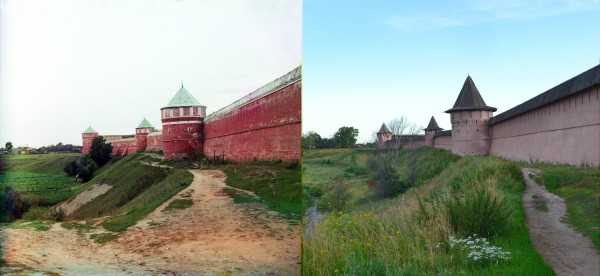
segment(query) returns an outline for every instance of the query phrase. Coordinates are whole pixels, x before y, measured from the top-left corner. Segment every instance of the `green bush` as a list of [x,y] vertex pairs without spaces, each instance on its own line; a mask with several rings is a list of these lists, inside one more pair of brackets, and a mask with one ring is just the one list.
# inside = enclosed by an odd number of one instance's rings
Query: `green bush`
[[73,160],[72,161],[67,163],[63,169],[67,175],[72,176],[73,176],[77,175],[78,165],[77,161]]
[[98,168],[97,164],[89,157],[85,156],[79,161],[77,172],[78,177],[83,179],[83,183],[88,181],[92,178],[94,173]]
[[447,210],[451,224],[455,233],[465,236],[475,234],[485,237],[491,237],[497,235],[504,234],[507,228],[509,218],[512,212],[510,207],[503,199],[492,196],[490,192],[484,187],[474,184],[469,190],[461,190],[451,194],[444,204]]
[[0,186],[0,223],[7,222],[11,222],[22,217],[23,213],[25,213],[29,206],[21,197],[19,193],[10,186],[4,185],[6,186]]
[[329,183],[326,191],[321,198],[318,205],[318,209],[324,211],[342,211],[346,208],[352,197],[349,184],[342,176],[337,176],[334,182]]

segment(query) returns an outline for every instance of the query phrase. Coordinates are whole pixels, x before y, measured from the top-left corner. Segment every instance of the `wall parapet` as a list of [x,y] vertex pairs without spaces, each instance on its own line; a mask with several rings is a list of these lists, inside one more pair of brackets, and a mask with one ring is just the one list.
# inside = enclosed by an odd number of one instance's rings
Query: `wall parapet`
[[229,105],[214,112],[205,117],[204,122],[207,123],[211,122],[228,113],[271,94],[285,87],[293,84],[301,80],[301,65],[284,75],[285,76],[280,77],[238,100]]
[[527,101],[491,118],[489,121],[490,126],[517,116],[551,103],[583,91],[596,85],[600,84],[600,64],[594,67],[538,95]]

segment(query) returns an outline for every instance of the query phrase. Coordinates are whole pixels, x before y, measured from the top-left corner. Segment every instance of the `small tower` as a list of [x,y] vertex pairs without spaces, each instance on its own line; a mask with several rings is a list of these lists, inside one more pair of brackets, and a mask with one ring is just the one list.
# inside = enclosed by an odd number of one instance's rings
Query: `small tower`
[[459,155],[485,155],[489,154],[490,142],[488,127],[487,123],[497,109],[493,107],[487,106],[470,76],[468,76],[463,86],[453,107],[445,112],[450,113],[452,126],[452,152]]
[[154,131],[154,127],[149,123],[145,117],[144,118],[141,123],[140,123],[136,129],[136,151],[142,151],[146,150],[147,144],[147,135],[152,132]]
[[82,134],[82,153],[85,154],[89,154],[90,149],[94,138],[99,136],[99,133],[94,130],[90,125]]
[[392,133],[389,129],[385,123],[383,123],[380,129],[377,133],[377,140],[376,142],[379,149],[385,148],[387,141],[393,140],[392,139]]
[[161,115],[163,127],[163,151],[165,160],[170,160],[180,158],[186,156],[191,153],[201,153],[203,148],[203,121],[206,115],[206,107],[201,104],[184,88],[182,83],[182,86],[171,100],[165,107],[161,108]]
[[434,137],[436,132],[443,130],[443,129],[439,127],[434,117],[435,116],[432,116],[428,125],[425,129],[423,129],[425,132],[425,144],[428,146],[433,147],[434,145]]

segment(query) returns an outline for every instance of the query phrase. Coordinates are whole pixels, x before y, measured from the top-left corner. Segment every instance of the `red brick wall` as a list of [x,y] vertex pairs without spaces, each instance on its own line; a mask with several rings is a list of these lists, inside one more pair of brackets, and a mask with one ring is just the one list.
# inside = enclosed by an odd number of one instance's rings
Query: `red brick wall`
[[82,136],[82,153],[85,154],[89,154],[90,149],[94,138],[98,136],[98,133],[83,133]]
[[146,151],[158,151],[163,150],[162,145],[162,135],[152,136],[148,135],[150,136],[147,136],[147,144]]
[[112,153],[110,154],[115,155],[122,155],[126,150],[126,154],[129,154],[134,153],[142,149],[137,146],[137,142],[135,138],[129,138],[131,139],[124,140],[120,140],[112,141],[110,142],[113,147]]
[[231,111],[205,124],[204,155],[213,156],[214,151],[218,154],[224,153],[226,159],[239,162],[257,160],[283,160],[288,162],[300,160],[301,122],[301,82],[298,81]]

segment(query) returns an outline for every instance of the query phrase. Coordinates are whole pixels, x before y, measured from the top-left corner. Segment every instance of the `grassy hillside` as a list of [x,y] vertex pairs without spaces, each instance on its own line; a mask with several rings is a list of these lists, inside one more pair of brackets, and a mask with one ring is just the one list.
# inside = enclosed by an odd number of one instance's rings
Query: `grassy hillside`
[[545,185],[549,191],[565,199],[567,205],[568,219],[568,223],[581,233],[591,238],[596,247],[600,249],[600,170],[597,168],[579,168],[563,165],[535,164],[533,167],[541,170],[542,176],[535,181],[541,184]]
[[[308,233],[303,233],[303,275],[327,275],[336,274],[369,275],[435,274],[552,275],[553,271],[543,261],[533,248],[524,222],[525,218],[521,202],[521,195],[524,189],[524,182],[519,168],[514,164],[490,157],[482,158],[469,157],[460,159],[444,151],[422,149],[418,151],[401,153],[403,161],[397,163],[401,178],[414,171],[419,172],[415,187],[395,198],[378,200],[378,204],[358,205],[352,206],[344,212],[329,213]],[[304,179],[317,180],[320,165],[338,173],[343,163],[333,160],[345,160],[334,154],[324,153],[331,162],[326,161],[321,165],[313,161],[318,153],[304,154],[309,164],[303,174]],[[368,189],[364,181],[369,179],[368,174],[356,181],[351,176],[348,180],[361,187],[352,190]],[[467,243],[481,244],[480,249],[468,248]],[[342,152],[339,156],[348,155],[348,152]],[[417,167],[411,165],[418,159]],[[334,171],[329,166],[338,167]],[[483,247],[489,248],[484,253]]]
[[85,219],[108,215],[112,216],[102,223],[105,228],[112,231],[123,231],[177,193],[189,185],[193,179],[193,175],[187,171],[176,169],[160,168],[142,164],[142,160],[147,161],[148,157],[141,154],[135,154],[123,158],[111,164],[99,175],[90,181],[88,185],[99,184],[106,184],[114,187],[93,201],[83,206],[70,216],[75,219]]
[[26,172],[55,175],[64,175],[63,169],[66,164],[81,157],[81,154],[74,153],[72,154],[61,154],[19,155],[10,156],[4,159],[7,167],[5,168],[7,172]]
[[0,186],[5,185],[9,185],[19,192],[24,200],[33,206],[44,207],[50,206],[67,199],[85,187],[74,182],[74,178],[68,176],[62,171],[65,164],[73,160],[80,158],[81,154],[49,154],[47,155],[17,155],[4,158],[3,160],[6,165],[6,169],[5,173],[0,175]]
[[460,158],[444,150],[429,148],[422,148],[413,151],[386,151],[382,152],[371,149],[339,149],[307,150],[303,151],[302,176],[302,181],[304,189],[304,209],[311,205],[315,195],[324,194],[331,184],[341,177],[348,187],[351,193],[351,201],[346,210],[368,210],[385,203],[377,198],[373,189],[376,176],[373,169],[375,157],[392,158],[396,159],[395,170],[402,179],[414,175],[414,185],[418,186],[428,181],[454,162]]

